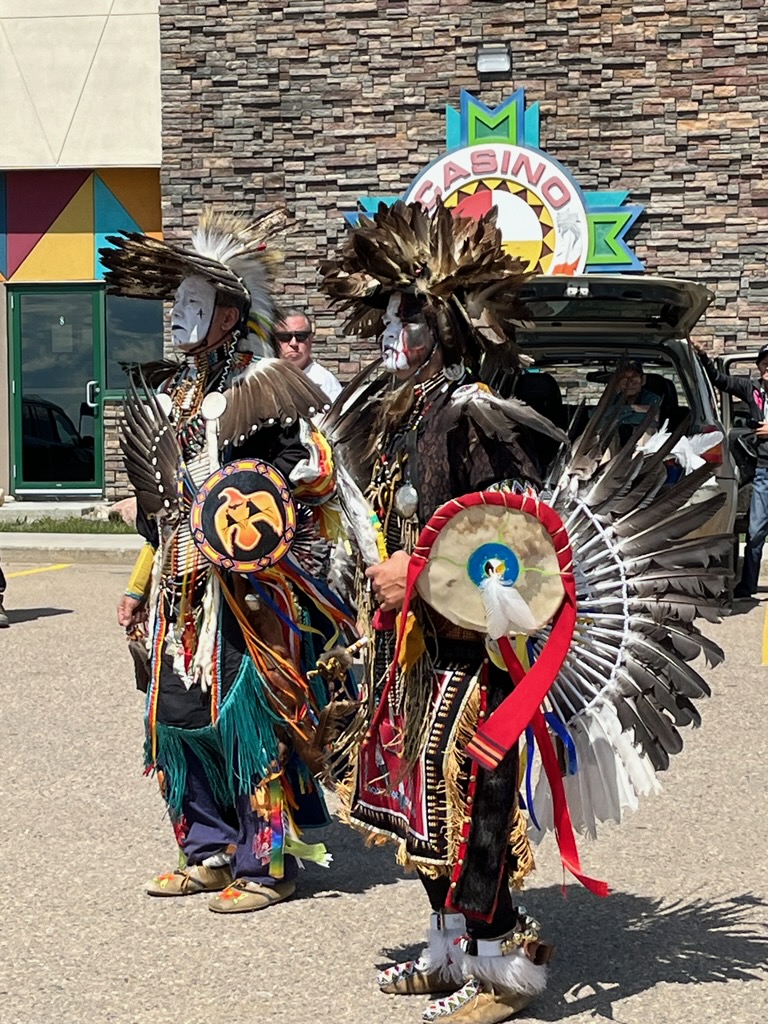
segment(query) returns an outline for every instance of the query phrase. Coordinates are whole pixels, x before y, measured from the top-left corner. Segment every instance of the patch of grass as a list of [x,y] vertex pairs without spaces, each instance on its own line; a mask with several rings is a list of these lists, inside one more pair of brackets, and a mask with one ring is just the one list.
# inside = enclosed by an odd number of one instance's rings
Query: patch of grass
[[120,520],[116,521],[99,521],[89,520],[79,516],[72,516],[65,518],[60,518],[49,516],[45,516],[40,518],[28,521],[22,519],[8,520],[0,519],[0,532],[21,533],[61,533],[84,534],[135,534],[135,528]]

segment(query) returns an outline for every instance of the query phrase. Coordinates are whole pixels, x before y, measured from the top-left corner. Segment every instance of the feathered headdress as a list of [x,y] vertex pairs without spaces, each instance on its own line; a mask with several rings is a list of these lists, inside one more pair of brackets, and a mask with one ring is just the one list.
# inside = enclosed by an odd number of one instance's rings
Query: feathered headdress
[[170,244],[141,233],[128,232],[106,237],[111,246],[98,250],[106,270],[105,277],[108,293],[129,297],[171,299],[183,279],[193,273],[205,277],[222,297],[243,310],[243,335],[239,347],[261,351],[270,336],[277,315],[271,293],[274,267],[280,257],[266,249],[266,241],[284,222],[283,211],[269,212],[252,224],[232,215],[207,210],[201,216],[188,248]]
[[347,333],[371,338],[384,331],[383,316],[390,295],[398,290],[422,298],[425,315],[446,352],[447,365],[462,358],[475,368],[485,353],[514,355],[514,328],[525,319],[526,309],[516,296],[524,277],[522,263],[503,249],[495,208],[478,220],[454,216],[440,201],[431,213],[422,206],[399,201],[389,208],[382,204],[372,219],[361,215],[359,225],[351,231],[336,259],[321,265],[322,287],[334,303],[349,313],[343,326]]

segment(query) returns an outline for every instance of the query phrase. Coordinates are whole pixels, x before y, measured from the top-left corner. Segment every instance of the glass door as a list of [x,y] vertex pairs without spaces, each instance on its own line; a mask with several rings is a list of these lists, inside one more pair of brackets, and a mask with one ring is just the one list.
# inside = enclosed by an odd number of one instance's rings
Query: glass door
[[103,458],[104,436],[101,407],[103,298],[99,286],[61,286],[8,288],[12,342],[12,397],[14,436],[12,479],[15,493],[101,494],[103,489]]

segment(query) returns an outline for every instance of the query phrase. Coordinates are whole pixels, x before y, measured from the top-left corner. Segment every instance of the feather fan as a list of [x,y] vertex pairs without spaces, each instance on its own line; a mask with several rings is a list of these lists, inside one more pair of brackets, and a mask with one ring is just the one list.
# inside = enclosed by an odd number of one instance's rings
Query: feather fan
[[[616,446],[618,422],[612,412],[610,388],[570,452],[564,448],[551,471],[548,487],[540,496],[557,509],[567,528],[571,543],[577,586],[578,622],[566,659],[546,698],[546,704],[565,725],[577,749],[577,775],[563,779],[576,828],[594,836],[601,821],[619,820],[637,806],[638,797],[659,789],[656,777],[682,749],[684,730],[701,724],[697,702],[711,692],[694,663],[702,654],[711,667],[722,662],[723,652],[693,624],[697,616],[716,623],[725,611],[729,572],[725,567],[732,541],[731,535],[691,536],[705,526],[722,506],[726,495],[714,487],[711,465],[698,465],[676,483],[668,484],[665,462],[684,436],[685,424],[641,448],[637,442],[648,424],[641,424],[626,444]],[[537,784],[534,813],[545,831],[552,826],[549,787],[542,776]],[[549,634],[549,627],[531,637],[534,658],[538,655]]]
[[329,408],[328,399],[318,387],[302,372],[287,361],[275,359],[261,359],[251,364],[245,376],[225,392],[227,406],[219,421],[219,436],[224,444],[239,444],[261,427],[279,424],[286,427],[301,418],[310,418]]
[[127,390],[121,434],[121,447],[124,455],[126,472],[140,504],[147,514],[158,517],[162,514],[172,516],[177,512],[176,483],[181,454],[174,430],[152,391],[141,378],[141,392],[131,377]]

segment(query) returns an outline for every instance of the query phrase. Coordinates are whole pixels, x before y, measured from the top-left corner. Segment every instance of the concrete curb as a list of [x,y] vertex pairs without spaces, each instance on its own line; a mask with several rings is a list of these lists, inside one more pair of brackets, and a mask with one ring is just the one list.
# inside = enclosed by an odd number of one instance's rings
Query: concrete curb
[[132,563],[145,541],[139,535],[121,534],[9,533],[2,532],[0,536],[0,552],[8,559],[23,561],[110,563]]

